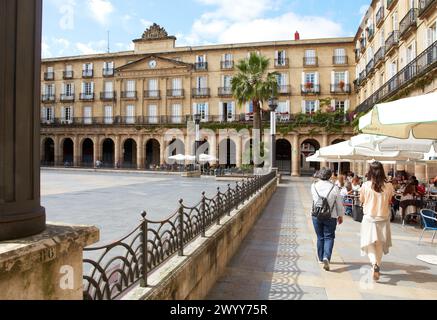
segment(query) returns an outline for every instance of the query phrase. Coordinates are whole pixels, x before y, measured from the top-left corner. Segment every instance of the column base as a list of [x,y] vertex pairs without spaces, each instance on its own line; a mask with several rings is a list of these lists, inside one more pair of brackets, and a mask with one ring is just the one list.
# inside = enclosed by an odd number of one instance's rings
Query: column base
[[17,239],[23,238],[35,235],[40,233],[44,231],[46,227],[46,219],[45,208],[41,207],[32,212],[22,213],[7,215],[0,216],[0,241],[12,240]]

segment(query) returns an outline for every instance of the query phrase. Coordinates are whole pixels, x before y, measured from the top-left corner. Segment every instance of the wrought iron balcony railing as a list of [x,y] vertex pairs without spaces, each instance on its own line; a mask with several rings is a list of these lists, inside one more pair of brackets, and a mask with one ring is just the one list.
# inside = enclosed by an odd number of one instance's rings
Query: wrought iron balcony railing
[[408,35],[410,31],[415,30],[417,27],[418,13],[418,9],[416,8],[412,8],[401,21],[400,24],[400,38],[404,37]]
[[185,94],[185,93],[184,89],[168,89],[167,92],[167,97],[170,98],[183,98]]
[[385,46],[381,46],[377,51],[375,54],[374,59],[375,63],[375,67],[377,67],[381,64],[380,63],[385,61],[385,55],[386,49],[385,51]]
[[275,59],[275,67],[278,68],[285,68],[289,66],[289,59],[287,58],[284,58],[280,59]]
[[303,59],[303,63],[304,67],[313,67],[318,66],[318,57],[304,57]]
[[347,65],[348,63],[348,56],[333,56],[333,65]]
[[83,70],[82,73],[82,77],[85,78],[91,78],[95,75],[94,74],[93,70]]
[[41,98],[41,101],[45,103],[50,102],[55,102],[56,100],[56,98],[54,94],[43,94]]
[[394,49],[398,47],[399,43],[400,36],[400,32],[396,30],[390,33],[385,43],[386,49],[386,54],[388,54]]
[[74,72],[72,71],[63,71],[63,78],[64,80],[73,79],[74,75]]
[[138,98],[137,93],[137,91],[122,91],[121,94],[121,98],[125,100],[136,100]]
[[419,4],[418,6],[419,10],[418,14],[420,18],[424,18],[428,14],[433,12],[432,8],[435,8],[436,3],[437,5],[437,0],[419,0]]
[[379,27],[384,21],[385,15],[385,11],[384,6],[381,6],[377,12],[376,15],[376,26]]
[[291,93],[291,86],[289,85],[279,85],[278,88],[278,93],[281,95],[290,95]]
[[194,69],[197,71],[207,71],[208,69],[208,63],[206,62],[196,62],[194,65]]
[[331,84],[331,93],[334,94],[347,94],[351,93],[351,86],[352,85],[340,82],[339,83]]
[[100,100],[103,101],[115,101],[116,99],[116,92],[114,91],[110,91],[108,92],[101,92],[100,95]]
[[55,73],[53,72],[45,72],[44,75],[44,80],[47,81],[51,81],[55,80]]
[[193,88],[192,91],[192,97],[195,98],[203,98],[210,97],[210,88]]
[[149,99],[153,100],[154,99],[158,100],[161,99],[161,91],[159,90],[148,90],[144,91],[144,99]]
[[61,94],[60,98],[61,102],[74,102],[75,100],[75,95],[73,94]]
[[234,67],[234,61],[228,60],[230,61],[221,61],[221,70],[232,70]]
[[102,72],[103,77],[110,77],[114,76],[114,69],[112,68],[104,68],[103,67]]
[[366,72],[367,76],[368,76],[372,75],[375,69],[374,59],[371,59],[367,65],[366,68]]
[[401,89],[408,86],[419,78],[431,71],[437,69],[437,41],[436,41],[415,59],[382,86],[376,91],[366,100],[359,105],[356,110],[359,113],[368,112],[376,104],[385,101],[397,93]]
[[230,87],[219,87],[218,89],[218,93],[219,97],[232,97],[233,93],[232,92],[232,88]]
[[80,99],[82,101],[94,101],[95,97],[94,93],[82,93],[81,92],[79,100]]
[[312,83],[306,83],[308,84],[301,85],[301,91],[302,95],[320,94],[321,91],[320,86]]

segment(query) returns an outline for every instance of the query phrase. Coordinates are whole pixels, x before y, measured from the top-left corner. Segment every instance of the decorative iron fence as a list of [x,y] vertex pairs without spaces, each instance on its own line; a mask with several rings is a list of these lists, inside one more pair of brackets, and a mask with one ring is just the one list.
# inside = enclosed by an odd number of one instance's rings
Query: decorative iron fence
[[85,300],[114,300],[121,297],[138,284],[143,287],[147,286],[149,274],[175,255],[183,256],[185,247],[199,236],[204,237],[206,232],[211,226],[220,224],[221,219],[225,216],[230,216],[233,210],[237,209],[276,177],[276,172],[271,172],[270,174],[248,178],[236,183],[235,189],[230,186],[223,192],[218,188],[215,196],[209,198],[203,192],[200,202],[192,207],[186,205],[183,200],[179,200],[179,209],[167,219],[162,221],[153,221],[148,219],[146,213],[142,212],[142,221],[131,233],[119,240],[107,245],[83,249],[85,254],[100,254],[99,258],[95,260],[88,258],[84,258],[84,270],[90,270],[83,278]]

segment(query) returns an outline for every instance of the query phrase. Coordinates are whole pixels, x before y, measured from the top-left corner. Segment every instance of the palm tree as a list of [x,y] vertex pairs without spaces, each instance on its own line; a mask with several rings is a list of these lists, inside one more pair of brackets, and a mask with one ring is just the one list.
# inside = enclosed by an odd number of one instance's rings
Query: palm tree
[[234,98],[237,100],[239,105],[242,106],[248,102],[252,102],[254,115],[253,120],[253,130],[258,129],[262,132],[261,113],[261,104],[272,97],[277,97],[278,93],[278,72],[268,73],[267,72],[270,63],[269,59],[256,53],[251,53],[249,58],[239,61],[236,67],[239,72],[232,80],[232,90]]

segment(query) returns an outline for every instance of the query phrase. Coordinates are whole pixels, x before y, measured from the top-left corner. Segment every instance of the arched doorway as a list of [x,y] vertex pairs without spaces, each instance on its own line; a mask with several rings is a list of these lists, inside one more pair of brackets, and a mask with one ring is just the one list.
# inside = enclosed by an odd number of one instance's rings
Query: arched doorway
[[53,139],[49,138],[46,138],[43,143],[43,156],[42,165],[45,166],[54,166],[55,164],[55,145]]
[[136,168],[137,164],[137,145],[134,139],[128,139],[124,142],[123,149],[123,163],[122,167],[125,168],[132,169]]
[[[351,171],[351,166],[349,162],[343,162],[339,163],[332,163],[330,166],[336,173],[345,174]],[[333,141],[331,145],[335,145],[347,141],[343,139],[337,139]]]
[[146,147],[146,167],[147,169],[151,169],[154,167],[159,167],[161,163],[160,162],[160,150],[161,152],[160,143],[155,139],[151,139],[147,142]]
[[320,145],[317,140],[312,139],[308,139],[303,142],[301,146],[301,175],[304,176],[308,176],[308,175],[312,176],[316,171],[320,170],[320,163],[313,162],[309,163],[306,160],[306,158],[313,155],[320,149]]
[[73,166],[74,162],[74,144],[72,140],[73,139],[67,138],[63,141],[62,147],[63,153],[62,151],[63,157],[63,162],[64,166]]
[[292,147],[289,141],[285,139],[280,139],[276,141],[276,157],[277,167],[279,171],[280,172],[284,174],[291,174],[292,149]]
[[186,155],[185,154],[185,143],[178,139],[174,139],[172,140],[171,140],[168,147],[168,151],[167,158],[170,156],[174,156],[180,154]]
[[113,140],[108,138],[103,141],[102,148],[102,158],[103,166],[107,168],[112,168],[114,167],[115,157],[115,144]]
[[[210,146],[209,142],[205,139],[203,141],[195,142],[193,145],[193,154],[197,153],[197,155],[205,154],[209,155],[210,153]],[[196,150],[196,146],[197,144],[197,148]]]
[[237,161],[237,157],[236,146],[235,142],[231,139],[227,139],[223,140],[219,145],[219,162],[220,166],[224,166],[227,168],[232,168],[236,167]]
[[84,167],[93,167],[94,165],[94,144],[92,140],[88,138],[83,141],[82,146],[82,158],[81,165]]

